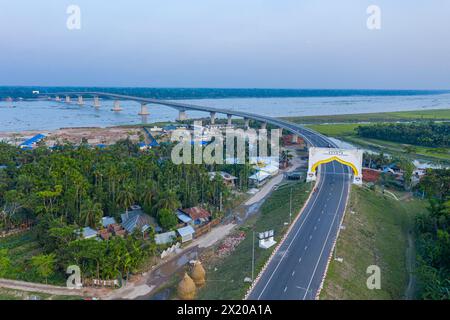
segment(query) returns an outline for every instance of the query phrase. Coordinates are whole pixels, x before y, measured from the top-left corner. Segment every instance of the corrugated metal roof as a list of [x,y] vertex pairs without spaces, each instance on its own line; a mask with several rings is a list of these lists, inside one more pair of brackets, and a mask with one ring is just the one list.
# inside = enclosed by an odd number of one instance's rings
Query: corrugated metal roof
[[182,213],[178,213],[177,215],[178,219],[184,223],[188,223],[192,221],[192,219],[188,216]]
[[176,239],[176,235],[175,231],[171,231],[169,232],[163,233],[155,235],[155,240],[156,244],[166,244],[172,242],[175,237]]
[[102,220],[102,224],[104,228],[105,226],[105,228],[112,224],[115,224],[116,222],[116,220],[112,217],[103,217]]
[[185,237],[183,236],[191,235],[195,233],[195,231],[191,226],[187,226],[179,229],[177,229],[177,232],[181,235],[179,236]]
[[45,138],[45,135],[41,134],[38,134],[33,137],[25,141],[18,146],[30,146],[34,143],[36,143]]

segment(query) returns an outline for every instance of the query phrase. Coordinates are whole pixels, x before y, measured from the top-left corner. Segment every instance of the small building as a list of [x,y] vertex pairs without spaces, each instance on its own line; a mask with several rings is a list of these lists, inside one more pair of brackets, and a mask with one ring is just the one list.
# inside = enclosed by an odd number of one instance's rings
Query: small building
[[97,231],[89,227],[86,227],[81,230],[81,235],[83,239],[89,239],[96,238],[97,236]]
[[45,138],[45,135],[41,134],[38,134],[23,142],[18,146],[23,149],[29,150],[36,146],[37,143],[41,141]]
[[189,217],[193,221],[193,225],[201,225],[210,221],[211,215],[211,213],[205,209],[204,209],[200,207],[192,207],[194,208],[183,209],[179,209],[177,215],[181,213]]
[[193,221],[190,217],[180,210],[177,210],[177,216],[179,220],[183,223],[188,224],[192,224],[193,222]]
[[157,234],[155,236],[155,243],[159,245],[163,244],[167,244],[173,242],[176,237],[176,233],[175,231],[171,231],[169,232]]
[[116,224],[116,220],[112,217],[106,216],[108,217],[103,217],[101,222],[103,227],[106,228],[107,228],[111,225]]
[[177,229],[177,231],[181,238],[183,243],[193,240],[193,235],[195,234],[195,230],[190,225]]
[[279,167],[275,165],[271,164],[260,168],[259,171],[267,173],[271,176],[273,176],[277,175],[279,171]]
[[152,223],[150,216],[149,216],[141,211],[143,210],[136,210],[129,212],[121,215],[122,221],[122,227],[129,233],[133,233],[136,229],[140,232],[144,232]]
[[166,132],[172,131],[178,129],[178,127],[173,125],[167,125],[163,127],[162,130]]
[[251,185],[258,186],[259,186],[265,183],[271,176],[269,173],[263,171],[259,171],[249,177],[249,181]]
[[216,174],[219,174],[222,178],[224,182],[224,184],[230,187],[234,187],[235,186],[235,182],[237,179],[238,178],[226,172],[220,171],[222,172],[210,172],[209,175],[211,180],[213,180],[215,178]]

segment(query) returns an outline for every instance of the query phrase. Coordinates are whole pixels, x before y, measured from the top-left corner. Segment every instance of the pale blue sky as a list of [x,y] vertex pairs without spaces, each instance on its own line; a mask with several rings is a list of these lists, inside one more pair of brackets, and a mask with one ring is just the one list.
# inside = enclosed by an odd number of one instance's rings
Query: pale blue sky
[[[450,1],[446,0],[255,0],[62,0],[0,0],[0,85],[71,85],[96,86],[195,87],[336,88],[413,89],[450,89]],[[382,12],[382,30],[374,31],[366,29],[366,8],[372,4],[380,5]],[[66,28],[66,7],[75,3],[81,7],[82,30],[70,31]]]

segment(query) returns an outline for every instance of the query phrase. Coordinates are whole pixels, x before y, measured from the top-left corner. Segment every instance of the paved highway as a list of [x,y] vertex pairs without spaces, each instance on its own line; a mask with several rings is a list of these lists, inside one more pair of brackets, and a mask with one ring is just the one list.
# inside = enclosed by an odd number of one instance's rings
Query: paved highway
[[[253,300],[310,300],[315,299],[326,271],[328,260],[332,252],[333,244],[337,236],[341,221],[344,213],[351,180],[348,168],[340,163],[334,162],[320,166],[320,178],[317,188],[306,205],[299,218],[295,222],[285,240],[273,257],[269,264],[257,281],[248,299]],[[337,147],[334,143],[319,133],[296,124],[266,116],[228,109],[220,109],[162,100],[97,92],[70,92],[58,94],[77,94],[101,96],[116,99],[132,100],[143,103],[153,103],[167,106],[182,110],[194,110],[229,114],[269,123],[304,137],[308,144],[317,147]]]

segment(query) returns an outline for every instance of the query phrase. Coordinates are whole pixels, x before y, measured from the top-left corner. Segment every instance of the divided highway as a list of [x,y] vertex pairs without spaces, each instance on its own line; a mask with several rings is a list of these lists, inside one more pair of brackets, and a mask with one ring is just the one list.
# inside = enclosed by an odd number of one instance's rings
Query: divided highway
[[[351,179],[348,167],[336,162],[331,162],[320,167],[320,177],[317,188],[304,208],[299,218],[295,221],[286,238],[266,268],[257,281],[248,297],[251,300],[310,300],[315,299],[324,278],[329,258],[332,253],[333,244],[336,239],[345,210]],[[222,109],[154,99],[98,92],[68,92],[55,94],[90,95],[106,97],[116,99],[130,100],[142,103],[151,103],[168,106],[176,109],[223,113],[269,123],[301,136],[307,141],[310,146],[321,147],[337,147],[332,141],[317,132],[293,123],[266,116],[228,109]]]

